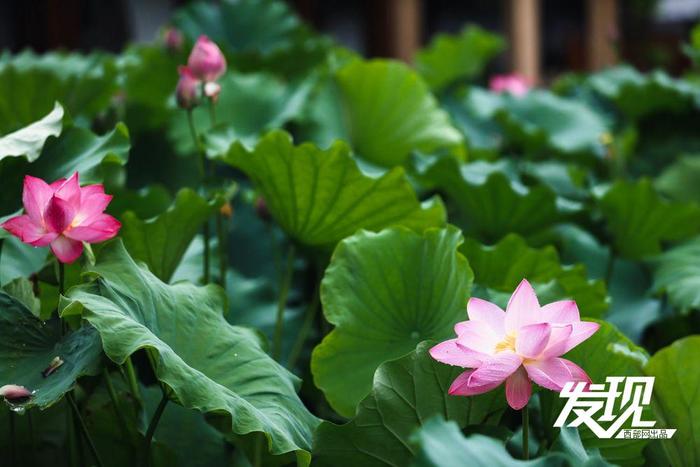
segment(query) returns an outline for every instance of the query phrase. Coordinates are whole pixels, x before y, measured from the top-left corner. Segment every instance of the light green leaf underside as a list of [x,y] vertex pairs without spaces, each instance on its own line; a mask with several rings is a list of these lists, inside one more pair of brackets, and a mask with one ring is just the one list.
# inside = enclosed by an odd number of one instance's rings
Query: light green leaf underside
[[6,157],[10,157],[25,156],[28,162],[34,162],[39,156],[47,138],[51,136],[57,136],[61,133],[63,116],[64,112],[60,104],[56,103],[52,111],[44,117],[39,120],[0,138],[0,161]]
[[354,418],[343,426],[324,421],[316,431],[314,442],[314,466],[391,466],[402,467],[408,465],[417,451],[409,441],[413,431],[437,414],[454,421],[462,428],[468,425],[497,423],[505,407],[505,397],[502,389],[492,391],[483,395],[472,397],[448,396],[447,391],[452,382],[464,369],[441,364],[431,358],[428,351],[433,344],[428,341],[418,345],[415,351],[399,359],[384,363],[376,370],[371,392],[360,404]]
[[311,365],[315,383],[324,393],[331,406],[343,416],[353,416],[358,403],[370,392],[374,372],[381,363],[401,356],[413,350],[418,343],[427,339],[442,340],[452,335],[454,324],[463,319],[473,277],[473,273],[464,257],[456,251],[462,240],[460,232],[452,226],[442,229],[428,229],[422,235],[403,228],[390,228],[377,233],[362,231],[346,239],[337,246],[321,285],[321,300],[325,317],[335,328],[313,351]]
[[638,259],[660,253],[662,241],[678,241],[700,232],[700,206],[694,203],[675,203],[666,201],[656,192],[649,179],[642,179],[634,182],[618,180],[602,197],[599,201],[600,208],[608,224],[608,228],[614,238],[613,244],[620,255],[632,259]]
[[154,358],[156,377],[171,389],[173,400],[187,408],[201,411],[219,422],[227,434],[244,435],[255,432],[265,432],[269,451],[275,455],[295,451],[302,464],[308,463],[312,432],[319,421],[304,407],[294,391],[299,381],[273,360],[261,349],[258,336],[252,330],[229,325],[222,316],[226,304],[222,290],[215,286],[199,287],[186,283],[167,285],[131,259],[120,241],[114,241],[103,247],[96,265],[89,270],[95,281],[70,289],[67,302],[62,305],[64,315],[79,313],[96,328],[102,337],[105,354],[119,364],[139,349],[146,348]]
[[217,200],[208,201],[190,189],[185,188],[178,192],[175,200],[168,210],[157,216],[148,220],[141,220],[134,212],[126,212],[122,217],[122,228],[120,232],[126,248],[135,260],[145,262],[151,272],[163,281],[168,282],[176,269],[189,245],[203,223],[212,216],[220,204]]
[[419,203],[401,168],[395,168],[377,179],[363,174],[349,154],[349,149],[344,143],[339,142],[324,151],[311,144],[294,146],[288,134],[277,130],[269,134],[250,153],[239,145],[234,145],[226,157],[226,161],[246,172],[263,196],[273,217],[288,234],[304,244],[316,246],[331,246],[360,229],[377,231],[396,224],[419,230],[429,227],[444,225],[446,216],[442,203],[436,198],[423,204]]
[[695,238],[681,245],[675,247],[652,259],[652,263],[655,267],[653,288],[658,291],[665,291],[673,305],[685,311],[700,308],[700,236]]
[[655,383],[652,403],[657,420],[656,428],[673,428],[678,429],[672,439],[662,441],[662,445],[668,456],[671,465],[686,466],[698,465],[700,461],[700,361],[697,357],[700,353],[700,336],[694,335],[678,341],[656,353],[648,362],[644,369],[646,374],[655,377]]
[[[34,392],[33,396],[24,406],[28,408],[37,406],[43,409],[59,401],[65,393],[72,389],[77,378],[84,375],[98,373],[102,353],[99,335],[92,326],[85,326],[62,337],[60,326],[42,321],[34,315],[18,300],[0,291],[0,386],[7,384],[21,385]],[[41,373],[47,369],[56,356],[65,362],[46,378]]]
[[441,109],[418,74],[402,63],[383,60],[355,61],[341,68],[336,76],[346,114],[351,144],[359,155],[372,163],[386,167],[403,164],[411,151],[418,150],[428,152],[443,148],[447,149],[462,145],[462,136],[451,124],[447,114]]
[[458,35],[440,34],[435,37],[427,47],[417,52],[415,59],[416,68],[433,90],[439,90],[461,79],[472,79],[478,77],[491,59],[504,50],[506,42],[499,36],[489,32],[477,26],[467,26]]

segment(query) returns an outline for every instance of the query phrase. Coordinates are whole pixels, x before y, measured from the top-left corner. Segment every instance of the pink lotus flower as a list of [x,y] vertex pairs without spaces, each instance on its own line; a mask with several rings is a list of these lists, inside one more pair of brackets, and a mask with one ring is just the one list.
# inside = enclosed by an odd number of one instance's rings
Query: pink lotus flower
[[455,324],[455,330],[458,337],[441,343],[431,348],[430,354],[436,360],[450,365],[471,368],[457,377],[449,388],[449,394],[468,396],[481,394],[496,388],[505,381],[507,402],[514,409],[521,409],[527,404],[531,395],[531,381],[551,390],[560,392],[567,381],[591,381],[585,371],[572,362],[559,357],[595,333],[599,328],[599,324],[581,321],[576,303],[571,300],[559,301],[540,307],[536,294],[528,282],[523,280],[510,298],[505,312],[493,303],[477,298],[470,298],[467,309],[470,320]]
[[83,250],[83,242],[94,243],[107,240],[117,235],[121,225],[115,218],[103,212],[113,197],[104,193],[103,185],[99,184],[80,187],[77,171],[68,180],[60,179],[49,185],[41,179],[30,176],[24,176],[23,202],[26,214],[14,217],[3,223],[2,227],[25,243],[38,247],[50,245],[51,250],[61,263],[71,263],[79,257]]
[[489,84],[491,90],[497,93],[502,93],[507,92],[515,96],[522,96],[526,94],[531,87],[528,79],[518,74],[512,74],[508,75],[496,75],[491,78]]
[[163,32],[163,40],[165,45],[167,49],[175,52],[180,51],[184,43],[184,39],[182,33],[177,29],[173,27],[166,27]]
[[199,91],[201,83],[193,74],[189,67],[185,66],[181,66],[177,68],[180,76],[176,89],[176,97],[179,107],[186,109],[191,109],[197,105],[199,98]]
[[224,56],[218,46],[205,35],[201,35],[196,42],[188,58],[188,66],[196,78],[205,82],[213,82],[223,75],[226,70],[226,61]]

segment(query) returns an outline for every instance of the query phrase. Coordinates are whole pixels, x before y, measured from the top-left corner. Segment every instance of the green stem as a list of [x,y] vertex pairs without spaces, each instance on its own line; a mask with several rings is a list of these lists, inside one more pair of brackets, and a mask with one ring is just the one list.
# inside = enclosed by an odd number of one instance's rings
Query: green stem
[[209,97],[209,101],[210,121],[210,127],[213,128],[216,124],[216,118],[215,103],[213,99]]
[[614,271],[614,263],[615,259],[614,252],[611,246],[609,249],[609,256],[606,269],[605,278],[606,287],[610,290],[610,284],[612,280]]
[[223,216],[220,212],[216,214],[216,225],[219,249],[218,253],[219,263],[219,279],[221,287],[225,290],[227,286],[226,282],[227,268],[227,242],[225,225]]
[[281,353],[283,330],[283,317],[286,305],[289,290],[293,275],[294,256],[295,250],[294,244],[290,244],[284,274],[281,279],[277,308],[277,312],[273,346],[273,357],[277,360],[279,360]]
[[255,445],[254,457],[253,464],[254,467],[260,467],[262,463],[262,455],[263,435],[262,434],[257,437]]
[[168,400],[167,395],[165,391],[163,391],[162,397],[160,402],[152,418],[147,429],[144,442],[145,449],[146,463],[149,464],[150,462],[150,450],[152,439],[158,424],[167,404]]
[[204,224],[203,229],[204,252],[203,263],[203,281],[205,285],[210,283],[210,230],[209,219],[207,219]]
[[129,435],[126,420],[125,420],[119,403],[118,396],[112,382],[108,369],[105,367],[103,370],[103,376],[105,380],[108,392],[115,411],[118,423],[124,439],[128,439]]
[[198,153],[199,161],[198,168],[201,180],[204,180],[205,176],[205,160],[206,158],[198,136],[194,122],[192,109],[187,109],[187,115],[190,132],[193,142]]
[[136,372],[131,359],[131,356],[128,356],[125,362],[127,377],[129,386],[134,402],[137,413],[139,412],[142,406],[142,401],[139,388]]
[[529,413],[527,405],[521,410],[522,414],[522,443],[523,457],[525,460],[529,460]]
[[82,431],[83,436],[87,442],[94,459],[98,466],[98,467],[102,467],[104,465],[102,462],[95,445],[90,435],[86,425],[81,415],[74,398],[72,392],[68,392],[66,395],[70,405],[77,420],[80,428]]
[[32,415],[32,411],[30,408],[27,412],[27,416],[29,432],[31,452],[32,462],[34,464],[36,464],[36,457],[37,453],[35,435],[33,420]]
[[313,323],[320,303],[319,294],[319,289],[320,283],[317,283],[311,302],[308,304],[305,315],[304,321],[291,350],[287,363],[287,367],[291,369],[295,366]]
[[10,459],[12,465],[16,465],[16,443],[15,420],[15,413],[12,411],[10,411],[9,416],[9,425],[11,445],[10,446]]

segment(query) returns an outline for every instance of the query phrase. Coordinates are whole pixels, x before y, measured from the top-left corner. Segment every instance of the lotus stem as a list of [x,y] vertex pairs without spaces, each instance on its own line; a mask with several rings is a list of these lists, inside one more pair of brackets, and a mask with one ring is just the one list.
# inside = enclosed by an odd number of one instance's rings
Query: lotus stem
[[134,400],[134,404],[137,412],[142,408],[142,402],[136,373],[130,356],[128,356],[125,363],[127,378],[131,394]]
[[525,460],[529,460],[529,413],[527,405],[521,410],[522,414],[522,445],[523,457]]
[[277,360],[279,360],[281,353],[283,330],[283,321],[287,298],[293,275],[294,258],[295,250],[294,244],[290,244],[287,259],[285,271],[281,279],[277,308],[276,324],[275,329],[273,345],[273,357]]
[[318,281],[310,303],[308,304],[302,326],[298,334],[291,351],[287,363],[287,367],[291,369],[296,363],[300,355],[309,333],[318,310],[320,302],[319,291],[320,283]]
[[95,445],[90,435],[86,425],[81,415],[74,398],[72,392],[68,392],[66,396],[72,409],[83,435],[83,436],[87,442],[94,459],[98,466],[98,467],[102,467],[104,465],[99,455]]
[[117,394],[110,377],[108,369],[105,367],[103,370],[103,375],[111,401],[113,405],[120,428],[125,439],[128,439],[129,434],[128,433],[127,423],[122,413]]
[[146,465],[150,464],[150,449],[153,436],[163,413],[167,404],[168,400],[166,392],[161,388],[163,391],[161,400],[152,417],[146,432],[145,439],[145,447]]
[[220,286],[226,291],[227,259],[227,254],[226,256],[227,248],[225,221],[223,216],[219,211],[216,215],[216,224],[218,241],[219,275]]

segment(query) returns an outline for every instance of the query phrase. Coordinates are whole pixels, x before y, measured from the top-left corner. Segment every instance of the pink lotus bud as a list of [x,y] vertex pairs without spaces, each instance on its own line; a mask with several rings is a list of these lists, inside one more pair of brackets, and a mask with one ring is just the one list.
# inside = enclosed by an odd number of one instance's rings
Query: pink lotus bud
[[176,52],[181,50],[184,42],[183,34],[177,29],[173,27],[166,27],[163,32],[163,40],[166,47],[169,50]]
[[226,70],[226,60],[219,47],[206,36],[202,35],[198,39],[193,48],[188,59],[188,66],[196,78],[206,82],[216,81]]
[[0,396],[4,397],[8,402],[19,403],[25,402],[27,400],[32,397],[32,393],[24,387],[17,385],[11,384],[0,387]]
[[0,226],[23,242],[36,247],[49,246],[59,261],[63,263],[73,263],[83,252],[83,242],[94,243],[107,240],[116,236],[121,226],[120,222],[103,212],[113,197],[104,193],[104,186],[99,184],[80,187],[77,171],[68,180],[60,179],[48,185],[44,180],[27,175],[24,180],[23,199],[25,214],[11,218]]
[[518,74],[513,74],[509,75],[496,75],[491,77],[489,85],[491,90],[497,93],[502,93],[507,92],[515,96],[523,96],[528,92],[531,86],[528,79]]
[[180,66],[178,70],[180,78],[176,88],[176,96],[178,105],[184,109],[190,109],[194,107],[198,104],[199,98],[200,81],[193,74],[189,67],[185,66]]

